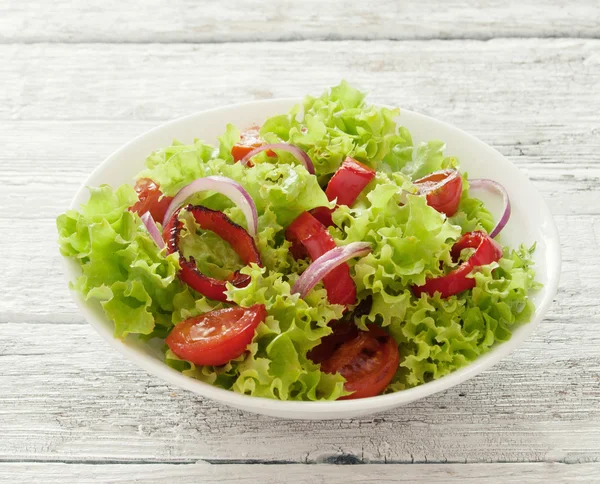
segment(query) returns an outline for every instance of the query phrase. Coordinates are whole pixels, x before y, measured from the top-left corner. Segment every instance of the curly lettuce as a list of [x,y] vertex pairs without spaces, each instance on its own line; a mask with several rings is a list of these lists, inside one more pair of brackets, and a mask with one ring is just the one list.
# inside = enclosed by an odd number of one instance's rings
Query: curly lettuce
[[[435,140],[415,145],[408,129],[395,123],[399,110],[367,104],[364,93],[344,82],[318,97],[308,96],[287,113],[268,118],[259,131],[265,142],[291,142],[306,151],[315,165],[316,175],[312,175],[288,153],[277,153],[276,159],[263,152],[253,159],[253,167],[234,162],[230,151],[240,138],[239,128],[228,124],[216,148],[198,139],[190,144],[175,143],[151,154],[138,178],[151,178],[168,197],[195,179],[211,175],[227,176],[241,184],[253,198],[258,212],[258,233],[256,243],[264,266],[245,267],[229,245],[212,232],[203,231],[189,214],[182,212],[181,252],[186,257],[193,256],[202,272],[223,280],[237,269],[250,276],[250,285],[240,289],[228,284],[228,303],[210,300],[178,281],[179,254],[168,255],[154,244],[137,214],[128,211],[138,198],[132,186],[90,188],[90,200],[77,211],[71,210],[57,218],[60,252],[81,265],[81,276],[71,285],[88,300],[96,300],[115,325],[114,337],[123,338],[130,334],[162,340],[179,321],[234,304],[244,307],[264,303],[268,316],[258,327],[246,353],[220,367],[198,366],[177,357],[165,346],[165,363],[191,377],[242,394],[285,400],[334,400],[345,394],[343,376],[323,373],[306,355],[330,332],[330,322],[353,314],[328,302],[325,289],[319,283],[303,300],[290,289],[309,262],[292,258],[284,230],[299,214],[320,206],[335,207],[326,197],[323,188],[348,155],[374,168],[378,173],[351,207],[341,206],[332,214],[336,226],[328,229],[337,245],[369,241],[373,252],[349,263],[362,309],[354,322],[364,330],[367,324],[377,324],[387,329],[397,343],[402,361],[387,393],[426,383],[466,365],[498,343],[508,340],[515,327],[528,321],[535,310],[528,294],[536,288],[531,249],[505,249],[500,261],[474,270],[475,288],[445,299],[425,294],[416,299],[410,288],[457,266],[449,252],[460,235],[476,230],[491,231],[495,220],[481,201],[470,196],[467,175],[463,174],[463,191],[457,213],[449,218],[428,206],[424,197],[416,195],[414,181],[436,170],[459,167],[458,159],[444,154],[445,143]],[[190,202],[225,212],[233,221],[245,227],[245,217],[231,201],[218,193],[205,192],[194,195]]]
[[183,289],[176,276],[179,266],[177,253],[166,257],[158,248],[145,229],[138,215],[127,209],[137,201],[137,195],[131,186],[123,185],[114,191],[109,187],[105,185],[98,188],[90,188],[90,200],[78,211],[68,211],[57,218],[60,250],[63,255],[73,257],[80,263],[82,274],[73,284],[73,288],[81,292],[87,300],[99,301],[107,315],[115,324],[115,337],[122,338],[130,333],[149,335],[154,331],[156,324],[170,330],[172,313],[175,309],[173,302],[175,294]]
[[407,387],[415,386],[441,377],[474,361],[478,356],[487,352],[493,345],[510,339],[513,329],[531,318],[535,307],[526,295],[538,286],[534,279],[532,256],[533,249],[521,247],[517,250],[505,249],[503,258],[498,262],[480,268],[474,275],[476,286],[473,290],[443,299],[438,295],[433,296],[422,295],[419,300],[404,293],[388,305],[375,302],[369,315],[362,317],[367,321],[376,320],[387,326],[398,343],[402,357],[401,369],[394,383],[400,383]]

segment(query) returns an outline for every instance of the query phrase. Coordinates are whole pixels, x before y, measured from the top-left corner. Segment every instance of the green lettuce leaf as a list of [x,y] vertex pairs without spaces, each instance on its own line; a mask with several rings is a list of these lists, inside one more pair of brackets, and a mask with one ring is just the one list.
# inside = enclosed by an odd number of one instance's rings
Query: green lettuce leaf
[[150,178],[158,184],[163,194],[167,196],[173,196],[182,188],[194,180],[212,174],[207,169],[205,163],[213,157],[214,151],[213,147],[197,139],[192,145],[186,145],[176,141],[171,146],[153,153],[146,160],[147,168],[139,173],[137,178]]
[[396,294],[407,286],[414,284],[420,285],[424,283],[426,278],[441,274],[440,262],[451,263],[450,250],[454,242],[460,235],[460,228],[449,223],[445,216],[428,206],[424,197],[403,194],[402,189],[407,180],[400,175],[390,177],[379,172],[367,195],[351,208],[341,206],[333,215],[334,222],[342,229],[332,229],[336,244],[341,245],[359,241],[371,243],[372,252],[358,261],[354,266],[359,294],[384,291],[390,294]]
[[493,216],[485,207],[482,201],[469,195],[469,182],[466,174],[463,174],[463,189],[457,213],[450,217],[450,223],[460,226],[463,234],[469,232],[478,230],[490,233],[495,224]]
[[[325,288],[319,283],[303,300],[290,289],[309,262],[292,258],[284,230],[299,214],[319,206],[333,207],[322,190],[347,155],[351,156],[376,169],[377,174],[351,207],[340,206],[332,216],[336,226],[328,229],[338,246],[356,242],[370,242],[372,253],[349,263],[359,298],[368,311],[355,320],[359,327],[377,323],[391,333],[398,345],[402,361],[388,391],[398,391],[436,379],[466,365],[498,343],[509,339],[515,327],[530,320],[534,310],[529,294],[540,286],[535,282],[531,249],[505,250],[500,261],[474,270],[476,288],[445,299],[424,294],[416,299],[410,288],[457,266],[450,258],[451,247],[462,234],[475,230],[491,231],[495,220],[480,200],[470,196],[467,175],[463,174],[463,191],[457,213],[449,218],[428,206],[424,197],[416,195],[415,180],[437,170],[459,167],[458,160],[444,154],[445,144],[435,140],[415,145],[408,129],[394,123],[399,110],[366,104],[364,93],[344,82],[318,97],[309,96],[287,113],[269,118],[261,128],[261,136],[268,142],[288,141],[305,150],[314,162],[317,177],[312,175],[289,153],[278,152],[275,159],[263,153],[254,158],[252,168],[233,161],[230,148],[241,138],[237,127],[228,125],[216,148],[198,140],[188,145],[177,142],[151,154],[139,176],[153,179],[169,197],[197,178],[213,175],[227,176],[241,184],[255,201],[258,213],[258,234],[255,241],[264,267],[243,267],[240,258],[227,243],[211,232],[202,230],[188,213],[182,212],[181,252],[186,257],[193,256],[202,272],[223,280],[237,269],[250,276],[251,282],[244,289],[228,285],[228,304],[208,299],[178,281],[178,253],[168,256],[154,244],[137,214],[128,211],[138,198],[130,186],[90,188],[90,200],[78,211],[70,210],[57,218],[61,254],[74,259],[81,267],[81,275],[72,285],[88,299],[98,301],[115,325],[115,337],[122,338],[131,333],[147,338],[164,338],[179,321],[234,304],[244,307],[264,303],[269,317],[258,326],[246,353],[222,366],[197,366],[180,359],[165,346],[165,363],[191,377],[243,394],[285,400],[334,400],[345,394],[341,375],[324,373],[306,356],[330,331],[329,322],[350,315],[340,306],[328,304]],[[236,224],[246,227],[245,215],[227,198],[209,190],[193,196],[189,202],[225,212]]]
[[531,318],[534,308],[528,294],[539,287],[534,278],[532,255],[534,248],[528,249],[523,247],[513,251],[505,249],[503,258],[498,262],[479,268],[475,273],[476,287],[472,290],[444,299],[437,294],[432,297],[424,294],[417,300],[407,289],[393,299],[384,293],[375,294],[371,312],[362,318],[364,322],[377,322],[388,327],[398,343],[402,357],[401,367],[391,388],[415,386],[441,377],[474,361],[478,356],[487,352],[495,344],[510,339],[513,329]]
[[125,185],[114,191],[106,185],[90,189],[90,200],[78,211],[70,211],[58,217],[59,244],[63,255],[75,257],[81,266],[82,274],[73,284],[73,288],[79,291],[88,299],[98,300],[111,320],[115,321],[115,337],[122,338],[131,333],[150,335],[157,325],[169,330],[172,324],[171,318],[174,307],[173,301],[176,293],[183,289],[176,277],[179,266],[177,253],[167,256],[156,245],[147,232],[138,215],[126,209],[138,200],[132,187]]
[[[364,102],[365,94],[343,81],[340,85],[333,87],[318,98],[307,96],[302,105],[294,107],[288,115],[278,115],[266,121],[261,128],[261,136],[272,142],[279,140],[292,143],[306,151],[314,163],[317,176],[321,177],[333,174],[348,155],[375,168],[380,167],[388,154],[394,149],[398,152],[401,147],[411,146],[412,142],[406,130],[400,130],[393,119],[399,114],[399,110],[368,105]],[[302,119],[298,121],[298,115],[302,111]]]
[[240,306],[248,307],[254,304],[265,304],[268,314],[267,319],[257,327],[255,336],[247,354],[219,367],[199,367],[179,359],[171,352],[167,352],[166,359],[167,363],[194,378],[248,395],[287,400],[333,400],[345,394],[343,387],[344,379],[339,375],[324,374],[307,356],[307,352],[319,343],[321,338],[331,333],[329,322],[342,316],[343,307],[328,303],[325,289],[319,289],[312,292],[305,301],[290,293],[290,284],[282,275],[254,265],[242,269],[242,273],[251,275],[251,283],[246,287],[240,289],[228,284],[228,297]]

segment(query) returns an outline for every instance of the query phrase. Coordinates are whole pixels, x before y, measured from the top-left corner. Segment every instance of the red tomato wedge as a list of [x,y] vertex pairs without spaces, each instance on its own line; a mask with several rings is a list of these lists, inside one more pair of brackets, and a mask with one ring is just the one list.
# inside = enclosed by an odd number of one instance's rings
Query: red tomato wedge
[[343,388],[354,393],[339,399],[353,399],[370,397],[378,395],[384,390],[394,377],[399,365],[399,354],[397,344],[389,334],[378,326],[374,325],[368,325],[368,331],[359,331],[354,323],[338,323],[333,326],[334,333],[324,338],[321,344],[309,352],[308,357],[321,364],[321,371],[328,373],[339,373],[347,380]]
[[440,212],[445,214],[449,217],[455,214],[458,208],[462,192],[462,178],[459,172],[455,170],[448,169],[432,173],[414,182],[419,189],[419,194],[425,194],[429,206]]
[[331,321],[329,324],[333,331],[332,333],[322,338],[319,345],[310,350],[307,355],[313,362],[318,364],[322,363],[331,357],[336,350],[345,342],[358,336],[359,330],[355,324],[345,321]]
[[[308,212],[304,212],[291,223],[286,230],[286,238],[292,242],[291,252],[297,258],[303,258],[307,253],[313,261],[336,246],[335,242],[323,224]],[[334,304],[350,305],[356,303],[356,287],[350,275],[350,270],[347,264],[343,263],[328,274],[323,279],[323,283],[327,291],[329,301]]]
[[247,308],[237,307],[212,311],[186,320],[176,325],[166,339],[167,346],[179,357],[198,365],[222,365],[243,354],[253,338],[255,329],[267,317],[266,307],[260,303]]
[[326,189],[326,195],[330,201],[337,199],[337,204],[351,206],[356,199],[369,182],[375,177],[376,172],[372,169],[350,157],[347,157],[340,167],[335,173],[329,182]]
[[451,253],[452,257],[456,261],[459,259],[461,251],[466,248],[474,248],[475,250],[471,257],[451,272],[443,276],[427,280],[424,285],[412,287],[414,293],[418,298],[423,292],[433,296],[437,291],[445,298],[475,287],[476,283],[474,278],[467,277],[475,267],[486,265],[499,260],[502,256],[502,247],[485,233],[478,231],[464,234],[453,247]]
[[155,221],[162,221],[173,197],[168,197],[164,196],[155,182],[147,178],[142,178],[136,181],[135,190],[138,194],[139,201],[134,204],[130,209],[130,211],[138,213],[140,216],[149,211]]
[[[252,238],[245,229],[231,221],[224,213],[212,210],[202,206],[194,206],[190,204],[175,211],[163,231],[163,237],[167,244],[167,253],[171,254],[179,251],[179,238],[183,223],[178,220],[179,213],[183,209],[192,213],[197,223],[202,229],[212,231],[230,244],[232,248],[247,266],[252,263],[262,266],[260,255]],[[250,277],[237,271],[226,281],[212,278],[200,272],[197,268],[195,260],[191,257],[187,261],[180,252],[180,267],[179,278],[194,289],[209,298],[226,302],[226,283],[230,282],[237,287],[245,287],[250,282]]]
[[[256,126],[250,128],[241,134],[240,140],[232,148],[231,154],[236,162],[242,159],[254,149],[259,147],[265,143],[260,137],[260,128]],[[268,156],[277,156],[272,150],[267,151]]]

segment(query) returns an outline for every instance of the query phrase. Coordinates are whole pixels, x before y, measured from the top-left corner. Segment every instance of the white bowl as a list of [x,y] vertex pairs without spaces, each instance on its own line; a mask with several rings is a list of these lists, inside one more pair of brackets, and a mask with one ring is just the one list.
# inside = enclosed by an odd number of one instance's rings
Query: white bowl
[[[221,389],[185,376],[163,363],[161,351],[131,336],[124,342],[113,337],[113,323],[106,318],[98,303],[85,303],[78,293],[73,294],[86,320],[118,351],[144,369],[169,383],[233,407],[248,411],[282,418],[303,419],[340,419],[379,412],[412,402],[456,385],[488,369],[519,346],[541,321],[556,292],[560,273],[560,253],[558,233],[550,211],[535,187],[516,167],[497,151],[470,135],[454,127],[426,116],[403,109],[397,121],[410,129],[415,143],[433,139],[444,140],[447,145],[446,154],[460,158],[461,168],[475,178],[490,178],[503,184],[509,192],[512,205],[512,216],[502,235],[503,242],[515,246],[521,243],[530,244],[537,242],[535,257],[537,279],[545,286],[531,297],[537,308],[532,321],[515,330],[510,341],[497,345],[470,365],[442,378],[401,392],[363,399],[328,402],[291,402],[252,397]],[[133,177],[142,169],[145,158],[153,151],[167,146],[175,139],[189,144],[196,137],[214,144],[228,122],[242,128],[261,123],[270,116],[286,112],[297,101],[292,99],[277,99],[235,105],[201,112],[166,123],[132,140],[106,159],[87,179],[74,198],[70,208],[76,209],[89,198],[86,186],[97,186],[104,183],[115,187],[124,183],[133,183]],[[73,280],[80,274],[79,267],[74,261],[65,259],[67,279]],[[486,200],[494,212],[494,199]]]

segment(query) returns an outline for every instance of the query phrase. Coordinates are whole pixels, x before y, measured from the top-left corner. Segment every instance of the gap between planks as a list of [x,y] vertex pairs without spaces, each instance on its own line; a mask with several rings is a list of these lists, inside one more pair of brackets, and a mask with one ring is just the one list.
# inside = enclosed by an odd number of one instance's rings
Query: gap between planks
[[0,38],[0,45],[65,45],[130,45],[134,46],[153,45],[198,45],[231,44],[270,44],[304,42],[425,42],[433,41],[457,42],[469,41],[486,43],[491,41],[514,40],[552,40],[556,39],[571,40],[600,40],[600,34],[585,33],[577,34],[559,34],[542,35],[534,34],[530,35],[518,34],[487,35],[449,36],[439,35],[403,37],[389,36],[374,37],[355,35],[344,36],[330,35],[306,37],[290,35],[279,38],[271,38],[258,39],[253,36],[235,36],[223,39],[200,39],[196,40],[179,38],[159,40],[150,40],[104,39],[99,38],[69,39],[54,40],[42,37],[16,41],[12,41]]
[[[204,464],[211,465],[265,465],[272,466],[299,465],[306,465],[310,466],[327,465],[341,466],[346,465],[388,465],[409,466],[432,465],[444,465],[463,466],[486,465],[482,462],[469,462],[454,460],[427,461],[390,459],[379,460],[361,460],[358,456],[351,454],[330,454],[315,460],[296,461],[290,460],[242,459],[213,459],[209,458],[195,459],[176,459],[172,460],[148,459],[83,459],[0,458],[0,466],[7,464],[54,464],[77,465],[169,465],[175,466]],[[556,459],[558,460],[537,461],[531,460],[515,462],[511,461],[494,461],[493,464],[553,464],[569,466],[577,466],[591,464],[587,462],[574,462],[567,459]]]

